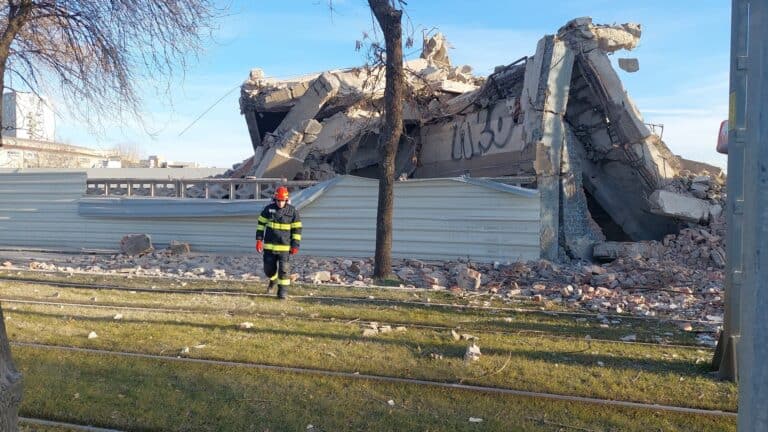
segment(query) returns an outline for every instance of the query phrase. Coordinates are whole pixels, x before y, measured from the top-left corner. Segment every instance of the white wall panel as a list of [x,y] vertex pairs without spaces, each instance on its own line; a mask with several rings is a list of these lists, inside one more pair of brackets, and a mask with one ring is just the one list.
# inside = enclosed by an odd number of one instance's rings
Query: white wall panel
[[[164,215],[162,209],[149,215],[112,217],[83,215],[78,212],[93,206],[93,198],[84,198],[86,172],[40,172],[29,173],[0,173],[0,247],[41,248],[60,250],[102,249],[116,250],[123,235],[130,233],[148,233],[156,245],[162,247],[174,240],[189,242],[194,250],[222,253],[252,253],[257,212],[266,202],[254,202],[241,208],[238,215],[210,216],[219,205],[224,215],[233,208],[231,203],[200,202],[195,207],[205,207],[205,211],[189,207],[193,214],[206,214],[205,218],[184,216],[187,206],[165,206],[171,213]],[[478,261],[533,259],[539,258],[539,198],[537,193],[488,182],[453,179],[431,179],[396,183],[393,246],[393,255],[397,257],[429,259],[453,259],[463,256]],[[302,253],[325,256],[372,256],[374,251],[378,181],[354,177],[344,177],[296,196],[303,220]],[[133,205],[146,209],[148,197],[140,203],[129,198],[115,199],[104,200],[104,206],[124,209]],[[158,207],[164,206],[163,201],[157,201]]]

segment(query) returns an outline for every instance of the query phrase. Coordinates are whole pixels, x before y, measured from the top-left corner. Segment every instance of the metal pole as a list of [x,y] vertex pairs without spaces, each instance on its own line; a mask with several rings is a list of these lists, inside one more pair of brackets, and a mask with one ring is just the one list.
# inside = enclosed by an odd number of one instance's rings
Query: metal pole
[[745,129],[736,131],[737,140],[741,133],[744,140],[744,170],[743,263],[744,275],[741,296],[741,339],[738,349],[739,372],[740,376],[738,430],[742,432],[768,432],[768,411],[766,407],[768,396],[768,323],[765,316],[768,305],[768,3],[764,0],[735,0],[734,7],[747,7],[747,58],[737,60],[737,66],[746,70]]
[[726,215],[727,235],[726,248],[727,260],[725,278],[725,309],[724,324],[713,360],[713,365],[721,379],[736,381],[738,377],[738,367],[737,354],[741,331],[740,299],[743,280],[743,238],[742,229],[744,205],[744,130],[746,126],[745,112],[746,94],[746,68],[748,29],[748,0],[733,0],[731,22],[730,93],[728,155],[728,173]]

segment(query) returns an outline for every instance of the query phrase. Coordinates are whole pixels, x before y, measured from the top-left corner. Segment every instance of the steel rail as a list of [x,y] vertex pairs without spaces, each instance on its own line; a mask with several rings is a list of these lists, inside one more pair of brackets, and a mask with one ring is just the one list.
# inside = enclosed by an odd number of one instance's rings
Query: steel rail
[[686,414],[736,418],[737,412],[673,406],[587,397],[493,387],[417,379],[368,374],[361,374],[353,372],[343,372],[309,368],[293,367],[264,364],[175,357],[161,355],[115,351],[21,342],[10,342],[13,346],[101,355],[105,355],[183,363],[190,363],[217,366],[238,367],[310,375],[316,375],[361,380],[435,387],[494,394],[502,394],[514,396],[591,404],[605,406],[672,412]]
[[59,421],[41,419],[37,418],[23,417],[18,418],[20,423],[41,426],[66,428],[79,431],[90,432],[123,432],[120,430],[109,428],[104,428],[87,425],[82,425]]

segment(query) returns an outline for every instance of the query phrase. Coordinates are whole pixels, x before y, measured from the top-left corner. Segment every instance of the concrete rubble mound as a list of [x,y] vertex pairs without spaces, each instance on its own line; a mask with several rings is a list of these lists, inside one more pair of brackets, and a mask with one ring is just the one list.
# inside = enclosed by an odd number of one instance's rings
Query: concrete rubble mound
[[[538,43],[534,54],[497,68],[488,77],[475,77],[470,66],[453,66],[447,52],[448,43],[442,33],[424,38],[421,57],[404,62],[407,84],[404,131],[398,150],[395,169],[397,178],[426,178],[468,175],[475,177],[513,177],[535,179],[525,186],[538,188],[542,201],[541,257],[557,261],[570,258],[591,259],[594,246],[605,241],[658,241],[692,224],[708,225],[722,212],[721,183],[713,170],[709,180],[691,180],[690,176],[707,177],[700,165],[677,157],[648,126],[624,88],[608,54],[637,47],[641,33],[640,24],[598,25],[587,17],[572,20],[552,35],[545,35]],[[253,69],[241,88],[240,107],[250,134],[255,154],[224,175],[231,177],[273,177],[291,180],[322,180],[345,173],[375,178],[380,157],[377,149],[382,115],[385,70],[380,65],[324,72],[285,80],[268,78],[261,69]],[[622,67],[636,69],[636,59],[624,59]]]
[[[661,242],[647,242],[649,247],[621,247],[612,262],[589,264],[582,262],[556,263],[545,259],[502,263],[480,263],[465,261],[426,261],[411,259],[394,259],[394,270],[400,279],[402,288],[427,289],[415,292],[420,299],[429,299],[430,292],[448,290],[481,306],[489,305],[488,298],[474,300],[479,294],[488,293],[494,298],[512,304],[520,301],[559,305],[601,314],[607,325],[614,323],[616,315],[644,316],[683,322],[692,321],[696,328],[712,332],[721,329],[723,313],[724,275],[723,262],[712,253],[722,253],[722,238],[702,229],[686,229],[677,235],[670,235]],[[164,250],[139,256],[119,255],[67,255],[40,257],[13,258],[2,265],[7,270],[22,268],[69,273],[116,274],[131,277],[147,276],[171,278],[184,286],[188,280],[200,279],[257,281],[264,282],[261,257],[255,255],[231,256],[197,254],[177,255]],[[373,286],[373,260],[369,258],[324,258],[299,255],[293,261],[291,279],[298,283],[366,287]],[[473,340],[472,336],[455,333],[456,340]],[[701,341],[708,346],[715,340],[709,338]],[[467,275],[471,275],[472,284],[466,285]]]

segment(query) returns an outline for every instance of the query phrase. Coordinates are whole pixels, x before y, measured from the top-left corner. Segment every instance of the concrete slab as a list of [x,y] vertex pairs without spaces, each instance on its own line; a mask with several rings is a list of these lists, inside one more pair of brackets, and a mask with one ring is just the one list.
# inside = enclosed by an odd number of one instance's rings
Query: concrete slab
[[634,258],[659,259],[663,258],[663,248],[661,244],[649,242],[638,243],[632,242],[604,242],[595,245],[593,251],[593,258],[597,260],[614,260],[620,258]]
[[329,154],[346,144],[351,140],[359,135],[364,131],[376,131],[380,124],[379,114],[376,112],[358,108],[353,108],[346,111],[337,113],[321,122],[322,128],[316,139],[312,144],[312,148],[322,154]]
[[303,159],[297,159],[279,149],[274,147],[269,149],[261,160],[253,175],[258,178],[282,178],[293,179],[296,174],[303,168]]
[[709,219],[710,205],[707,201],[664,190],[656,190],[649,198],[651,206],[651,212],[655,214],[678,218],[684,220],[694,222],[704,222]]
[[340,83],[337,77],[329,73],[325,73],[320,75],[317,79],[313,81],[309,89],[302,95],[277,128],[273,133],[280,136],[291,130],[298,130],[302,122],[314,118],[326,102],[334,96],[339,91]]

